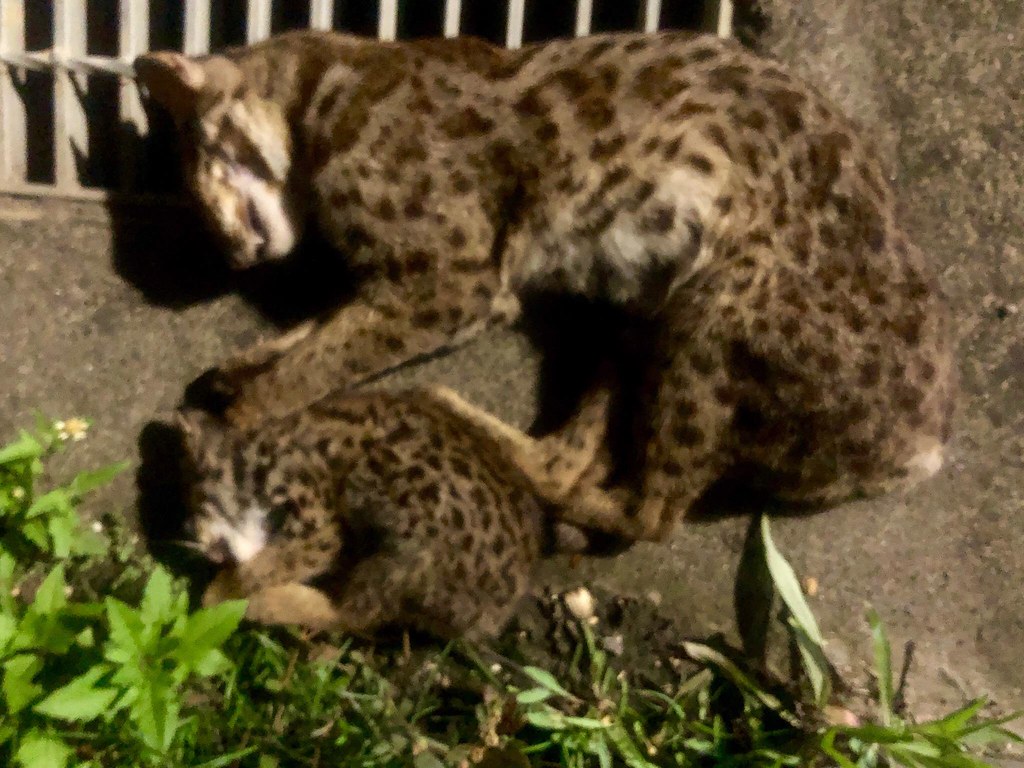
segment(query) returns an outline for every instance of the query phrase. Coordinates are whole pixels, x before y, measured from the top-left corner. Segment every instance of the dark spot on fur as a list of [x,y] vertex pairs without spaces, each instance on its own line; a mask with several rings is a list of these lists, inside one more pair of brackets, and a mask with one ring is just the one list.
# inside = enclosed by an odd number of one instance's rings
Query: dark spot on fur
[[590,154],[590,159],[596,162],[604,161],[613,157],[621,151],[625,145],[626,139],[624,135],[620,133],[608,139],[595,139],[591,145]]
[[681,148],[682,140],[680,137],[676,137],[667,143],[663,148],[662,153],[663,159],[667,162],[674,160],[678,154]]
[[711,174],[714,170],[714,166],[711,160],[705,155],[697,153],[690,153],[685,157],[685,162],[699,172],[705,175]]
[[558,138],[560,132],[557,125],[552,120],[543,120],[533,133],[539,141],[547,143],[552,142]]
[[568,96],[574,99],[580,98],[590,89],[591,83],[591,79],[579,70],[566,68],[557,71],[550,76],[550,80],[564,90]]
[[923,400],[923,394],[919,388],[905,382],[898,382],[894,388],[894,401],[897,407],[903,411],[912,412],[919,409]]
[[719,124],[711,124],[705,129],[705,133],[709,140],[725,153],[732,160],[732,151],[725,131]]
[[868,388],[876,386],[880,382],[881,368],[879,360],[870,360],[861,365],[858,377],[858,383],[861,387]]
[[707,376],[714,372],[715,369],[713,357],[704,352],[695,351],[689,355],[688,361],[691,368],[697,373],[703,376]]
[[541,97],[538,88],[529,88],[523,95],[513,106],[516,111],[525,117],[541,117],[546,116],[549,111],[549,107]]
[[453,188],[455,192],[462,195],[467,194],[473,189],[473,185],[470,179],[465,174],[458,170],[454,170],[452,174],[451,179]]
[[707,72],[708,84],[712,90],[721,91],[730,91],[744,99],[749,93],[748,79],[750,74],[750,68],[741,64],[730,64],[716,67]]
[[669,56],[640,68],[632,84],[632,91],[639,98],[657,107],[663,105],[687,87],[687,83],[678,81],[674,77],[682,67],[683,61],[677,56]]
[[459,226],[454,226],[448,235],[448,242],[454,249],[460,249],[466,246],[467,242],[467,238],[465,233]]
[[382,198],[379,202],[376,211],[377,217],[385,221],[393,221],[397,218],[397,213],[393,202],[387,198]]
[[436,260],[435,255],[423,250],[414,250],[406,259],[406,270],[409,274],[418,275],[428,272],[433,266]]
[[606,96],[602,94],[592,94],[578,102],[576,113],[577,118],[587,127],[595,131],[601,130],[612,123],[615,116],[615,112]]
[[675,209],[668,206],[660,206],[644,218],[643,222],[645,230],[659,234],[665,234],[672,230],[675,219]]
[[419,328],[432,328],[437,326],[441,318],[440,314],[437,310],[430,308],[415,311],[412,317],[412,324]]
[[761,175],[760,149],[754,143],[750,142],[744,142],[740,148],[744,161],[749,168],[753,176],[757,177]]
[[473,107],[467,106],[457,112],[453,113],[440,122],[439,127],[449,138],[456,139],[484,135],[492,131],[495,125],[492,119],[483,115]]
[[801,112],[803,106],[806,101],[806,96],[798,91],[782,88],[770,90],[766,94],[766,98],[771,108],[777,115],[788,136],[803,129],[804,124]]
[[671,119],[683,121],[698,115],[707,114],[712,114],[716,112],[715,107],[707,103],[686,101],[677,109],[671,114]]

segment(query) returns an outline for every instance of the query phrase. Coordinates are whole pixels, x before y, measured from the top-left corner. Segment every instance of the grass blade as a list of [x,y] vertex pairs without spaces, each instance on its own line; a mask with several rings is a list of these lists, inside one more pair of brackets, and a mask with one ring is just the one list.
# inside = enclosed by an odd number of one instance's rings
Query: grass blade
[[891,647],[881,620],[876,610],[872,607],[868,612],[867,617],[871,630],[878,686],[880,715],[881,721],[884,726],[890,726],[894,716],[892,711],[893,693],[893,684],[891,658]]
[[768,568],[776,589],[790,613],[796,625],[801,631],[797,637],[800,654],[818,706],[823,706],[828,701],[831,690],[830,670],[823,650],[824,642],[815,618],[804,596],[795,573],[791,566],[775,545],[771,535],[769,517],[765,514],[761,520],[761,533]]

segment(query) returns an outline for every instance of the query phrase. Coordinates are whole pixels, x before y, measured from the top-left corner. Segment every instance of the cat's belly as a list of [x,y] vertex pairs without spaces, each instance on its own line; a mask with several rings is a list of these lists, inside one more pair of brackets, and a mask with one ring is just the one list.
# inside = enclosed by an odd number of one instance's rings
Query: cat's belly
[[[641,201],[627,193],[609,197],[595,206],[595,190],[584,190],[572,200],[552,200],[528,217],[521,237],[510,239],[508,260],[512,267],[510,283],[516,293],[536,290],[572,293],[624,305],[647,304],[662,297],[676,275],[689,271],[696,259],[704,226],[719,188],[712,180],[678,168],[662,174],[661,179]],[[600,175],[592,186],[600,186]]]

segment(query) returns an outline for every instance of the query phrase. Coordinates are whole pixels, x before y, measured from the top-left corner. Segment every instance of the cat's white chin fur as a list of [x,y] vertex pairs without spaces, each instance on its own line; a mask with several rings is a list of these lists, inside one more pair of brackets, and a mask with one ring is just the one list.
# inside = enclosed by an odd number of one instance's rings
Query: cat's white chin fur
[[296,227],[287,210],[280,190],[240,165],[231,169],[231,182],[243,200],[247,201],[250,207],[250,216],[255,216],[259,221],[249,221],[250,229],[248,247],[253,253],[261,252],[260,256],[265,259],[278,259],[284,257],[294,249],[297,239]]
[[221,519],[214,522],[210,534],[214,540],[222,540],[230,553],[233,561],[240,564],[251,560],[267,545],[267,535],[265,527],[268,511],[255,504],[245,510],[241,519],[233,524]]

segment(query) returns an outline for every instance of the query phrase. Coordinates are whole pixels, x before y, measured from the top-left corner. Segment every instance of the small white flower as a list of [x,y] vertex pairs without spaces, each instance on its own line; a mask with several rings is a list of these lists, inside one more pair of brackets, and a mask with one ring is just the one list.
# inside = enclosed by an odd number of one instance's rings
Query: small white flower
[[62,432],[65,430],[66,426],[65,422],[61,420],[57,420],[59,421],[54,422],[54,427],[57,431]]
[[69,438],[75,441],[79,441],[85,438],[89,425],[84,419],[77,418],[68,419],[61,428],[67,435],[61,439]]
[[104,528],[103,523],[97,520],[92,523],[91,526],[92,531],[98,534],[103,532]]
[[498,663],[493,663],[490,667],[490,671],[494,674],[499,674],[502,670],[502,666]]
[[594,598],[587,588],[580,587],[576,589],[566,593],[563,598],[569,610],[577,619],[588,621],[595,618],[594,613],[596,602]]
[[24,488],[20,487],[15,487],[11,493],[12,497],[17,500],[22,500],[25,496],[25,492]]
[[66,587],[65,585],[64,591],[65,597],[70,597],[73,593],[73,588],[71,585],[67,585]]

